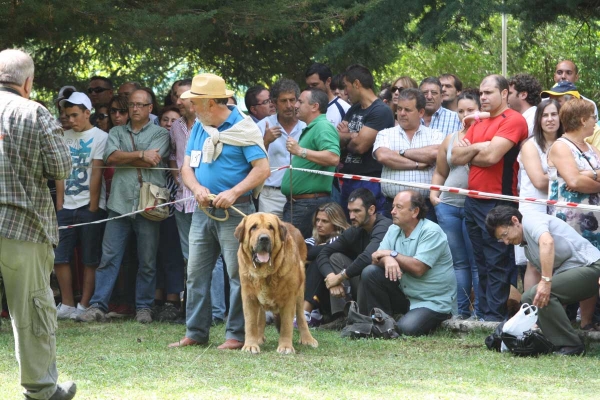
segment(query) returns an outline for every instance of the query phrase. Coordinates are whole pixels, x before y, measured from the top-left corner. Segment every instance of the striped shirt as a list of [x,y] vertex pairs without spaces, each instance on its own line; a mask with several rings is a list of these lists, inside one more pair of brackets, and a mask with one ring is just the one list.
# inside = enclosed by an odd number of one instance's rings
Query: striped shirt
[[68,178],[71,172],[71,153],[62,136],[63,132],[48,110],[38,103],[21,97],[14,89],[0,86],[0,236],[9,239],[54,245],[58,245],[58,228],[53,203],[47,184],[48,179],[64,180]]
[[[190,131],[187,126],[187,120],[184,116],[173,122],[170,130],[171,152],[169,160],[175,161],[180,172],[183,164],[188,140],[190,136]],[[177,182],[178,187],[176,199],[178,200],[189,197],[193,197],[193,194],[182,181],[181,173],[179,172]],[[175,210],[186,213],[194,212],[197,206],[197,202],[193,199],[182,203],[175,203]]]
[[[384,147],[397,152],[402,149],[416,149],[428,146],[441,144],[446,136],[441,131],[432,129],[421,125],[410,140],[403,129],[399,125],[394,127],[383,130],[378,133],[373,148],[373,153],[380,147]],[[431,184],[432,177],[435,167],[435,163],[425,170],[396,170],[383,166],[381,178],[407,182]],[[412,188],[389,183],[381,183],[382,191],[386,197],[393,198],[398,192]],[[415,189],[428,198],[429,191],[422,189]]]
[[[430,123],[428,127],[434,129],[441,131],[444,135],[444,137],[461,129],[461,123],[457,113],[448,109],[441,107],[432,115]],[[421,124],[425,126],[423,118],[421,119]]]

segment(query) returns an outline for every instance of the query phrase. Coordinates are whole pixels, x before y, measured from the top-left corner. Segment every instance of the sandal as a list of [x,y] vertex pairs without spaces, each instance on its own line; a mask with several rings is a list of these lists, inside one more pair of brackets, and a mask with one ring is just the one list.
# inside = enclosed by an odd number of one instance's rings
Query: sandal
[[579,328],[581,329],[579,330],[591,332],[592,331],[600,331],[600,326],[596,323],[590,323],[586,325]]

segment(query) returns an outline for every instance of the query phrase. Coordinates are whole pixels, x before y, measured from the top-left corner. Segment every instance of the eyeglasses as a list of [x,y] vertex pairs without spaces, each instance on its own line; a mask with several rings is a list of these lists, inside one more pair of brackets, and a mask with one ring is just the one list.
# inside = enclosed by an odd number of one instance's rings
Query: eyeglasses
[[100,113],[96,113],[96,116],[97,120],[102,121],[110,116],[108,114]]
[[507,227],[505,232],[502,233],[498,239],[498,242],[503,242],[506,237],[507,237],[509,230],[509,228]]
[[263,105],[267,105],[272,103],[272,99],[268,98],[270,99],[267,99],[263,101],[256,104],[256,106]]
[[598,120],[598,115],[591,115],[590,118],[594,119],[597,123]]
[[402,87],[401,87],[394,86],[390,88],[392,93],[395,93],[397,91],[400,93],[401,92],[405,89]]
[[138,108],[142,108],[151,105],[151,103],[128,103],[128,107],[131,108],[135,109]]
[[101,87],[97,87],[91,88],[91,87],[87,89],[88,94],[96,93],[97,94],[101,93],[105,91],[110,90],[111,89]]
[[118,113],[123,114],[128,114],[128,109],[115,108],[111,108],[110,110],[110,114],[114,114]]

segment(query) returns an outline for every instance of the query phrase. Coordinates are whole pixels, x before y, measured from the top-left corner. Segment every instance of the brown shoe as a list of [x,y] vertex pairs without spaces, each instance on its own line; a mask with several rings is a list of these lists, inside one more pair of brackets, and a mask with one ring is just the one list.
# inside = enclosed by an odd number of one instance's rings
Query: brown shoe
[[240,341],[233,339],[227,339],[223,344],[217,347],[219,349],[224,350],[236,350],[241,349],[244,345],[244,343]]
[[185,337],[183,338],[177,342],[172,343],[168,345],[168,348],[173,348],[191,346],[193,346],[202,345],[206,343],[199,342],[189,338]]

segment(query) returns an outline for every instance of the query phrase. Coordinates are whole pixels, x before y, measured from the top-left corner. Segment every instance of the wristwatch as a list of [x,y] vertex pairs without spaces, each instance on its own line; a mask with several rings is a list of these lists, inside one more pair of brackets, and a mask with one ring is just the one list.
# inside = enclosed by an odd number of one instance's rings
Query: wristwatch
[[306,159],[307,155],[307,150],[306,148],[302,148],[301,153],[301,157],[304,159]]
[[541,276],[541,279],[547,282],[551,282],[552,281],[552,277]]
[[391,251],[390,256],[394,258],[396,258],[397,257],[399,253],[396,251]]
[[346,273],[346,269],[344,269],[341,271],[341,275],[344,280],[348,280],[349,279]]
[[398,151],[399,155],[404,156],[404,155],[406,151],[406,149],[401,149]]

